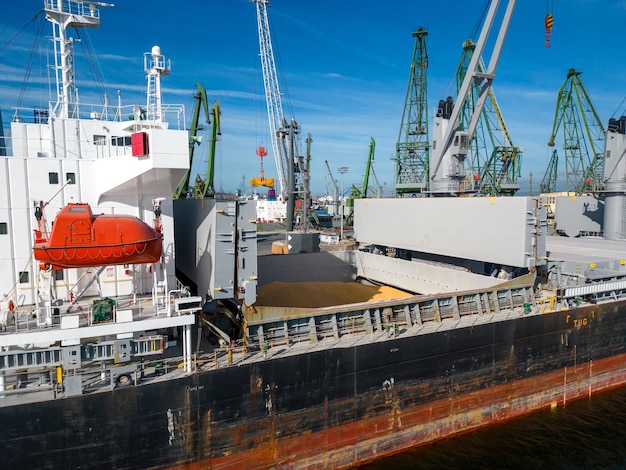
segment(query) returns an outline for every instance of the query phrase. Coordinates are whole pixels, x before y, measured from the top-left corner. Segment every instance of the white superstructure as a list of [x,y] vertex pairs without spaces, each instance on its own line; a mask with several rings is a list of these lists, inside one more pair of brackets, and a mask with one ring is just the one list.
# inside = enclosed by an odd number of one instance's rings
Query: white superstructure
[[287,206],[285,201],[280,196],[277,200],[257,199],[256,202],[256,216],[258,221],[271,223],[275,222],[284,223],[287,216]]
[[[44,8],[48,22],[52,23],[58,93],[55,102],[51,102],[48,108],[14,108],[10,138],[6,138],[7,156],[0,157],[0,296],[0,309],[4,309],[9,299],[20,306],[49,301],[50,294],[41,288],[53,276],[54,297],[67,298],[82,287],[81,283],[89,269],[69,269],[53,272],[40,270],[32,255],[33,231],[36,227],[35,204],[46,203],[45,216],[49,225],[59,210],[70,202],[85,202],[90,204],[94,213],[131,214],[152,225],[154,217],[153,201],[160,198],[164,239],[164,290],[174,287],[174,235],[171,196],[188,167],[188,134],[184,124],[185,114],[183,105],[162,105],[160,79],[170,71],[169,64],[157,45],[145,54],[145,69],[148,80],[146,105],[94,105],[80,102],[73,78],[72,41],[67,35],[67,27],[98,27],[100,15],[96,6],[112,6],[100,3],[96,5],[77,1],[44,0]],[[99,278],[102,294],[108,296],[151,293],[154,277],[149,266],[113,266],[104,268]],[[137,83],[145,79],[138,74]]]

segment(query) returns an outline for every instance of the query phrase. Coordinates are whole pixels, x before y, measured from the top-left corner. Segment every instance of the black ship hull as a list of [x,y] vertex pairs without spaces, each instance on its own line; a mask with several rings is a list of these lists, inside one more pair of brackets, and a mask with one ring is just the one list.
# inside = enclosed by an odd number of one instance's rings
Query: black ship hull
[[0,445],[6,468],[160,468],[180,466],[203,468],[255,468],[305,466],[321,468],[345,467],[417,445],[583,397],[622,385],[626,380],[626,302],[620,301],[484,324],[374,342],[346,348],[329,348],[200,372],[178,379],[70,398],[0,408],[3,430]]

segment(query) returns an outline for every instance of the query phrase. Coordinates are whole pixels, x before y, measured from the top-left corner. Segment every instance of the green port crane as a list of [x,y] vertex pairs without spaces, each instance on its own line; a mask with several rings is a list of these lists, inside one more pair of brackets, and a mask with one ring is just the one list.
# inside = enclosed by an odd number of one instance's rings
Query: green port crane
[[540,184],[540,192],[542,194],[555,192],[556,188],[556,183],[558,175],[558,153],[556,149],[554,149],[551,156],[548,166],[541,183]]
[[353,183],[351,193],[351,198],[363,198],[367,197],[367,192],[369,185],[369,179],[372,166],[372,162],[374,161],[375,149],[375,141],[372,136],[370,143],[368,156],[366,164],[363,183],[361,189],[357,188]]
[[[212,113],[214,118],[211,123],[207,97],[205,89],[201,84],[196,82],[195,85],[198,89],[194,96],[195,102],[191,125],[189,129],[189,167],[178,186],[176,191],[173,196],[174,199],[185,199],[191,195],[195,198],[213,198],[215,193],[214,186],[214,167],[217,136],[221,135],[219,114],[220,116],[219,106],[215,100],[213,103],[213,109]],[[203,108],[207,124],[211,124],[209,147],[209,155],[207,167],[204,177],[199,174],[196,177],[194,184],[193,194],[190,194],[189,186],[191,173],[193,165],[194,153],[195,147],[200,144],[201,140],[197,135],[198,131],[203,129],[199,124],[201,110]]]
[[[473,173],[469,179],[472,184],[468,185],[467,165],[466,160],[473,141],[479,121],[483,116],[483,109],[489,95],[500,55],[515,6],[516,0],[509,0],[502,11],[500,0],[491,0],[485,13],[482,27],[475,45],[462,82],[457,92],[457,102],[455,106],[452,96],[440,100],[434,118],[432,145],[430,151],[429,173],[430,171],[429,194],[436,196],[459,196],[468,192],[476,192]],[[464,103],[475,89],[477,93],[475,103],[471,108],[471,115],[460,121],[465,108]],[[492,49],[487,67],[478,64],[485,49]],[[492,35],[492,26],[499,23],[497,35]],[[494,47],[486,48],[487,44]]]
[[372,136],[369,146],[369,151],[366,163],[362,187],[360,188],[353,184],[350,191],[350,196],[346,199],[345,204],[348,208],[348,212],[345,216],[345,221],[348,226],[352,220],[354,211],[354,199],[359,199],[366,198],[369,185],[369,179],[373,160],[374,162],[375,148],[375,141]]
[[220,117],[220,109],[217,102],[213,101],[213,106],[212,111],[213,119],[211,126],[209,140],[208,161],[204,178],[199,174],[196,175],[194,187],[194,198],[201,199],[213,198],[215,196],[214,177],[214,173],[216,149],[216,143],[220,134],[221,136]]
[[[565,159],[566,191],[573,191],[579,194],[587,192],[596,192],[603,189],[603,180],[604,165],[603,152],[605,140],[605,129],[586,90],[580,77],[581,72],[571,68],[568,72],[565,80],[558,93],[553,127],[548,146],[555,147],[555,140],[559,130],[563,129],[563,151]],[[542,192],[554,192],[556,188],[556,168],[558,164],[558,156],[556,148],[552,154],[542,185]]]
[[377,177],[374,166],[372,166],[371,169],[371,176],[374,182],[375,187],[374,187],[370,189],[370,193],[371,193],[373,198],[380,198],[384,197],[384,185],[381,185]]
[[427,30],[420,27],[411,34],[416,39],[410,68],[410,72],[400,130],[396,147],[396,167],[395,190],[397,196],[416,194],[428,191],[429,175],[429,148],[427,90],[427,74],[428,58],[426,48],[426,42]]
[[[488,97],[480,115],[466,163],[471,180],[469,186],[482,194],[495,196],[508,195],[514,195],[520,187],[517,180],[520,175],[522,150],[513,144],[492,87],[488,93]],[[459,121],[462,128],[467,128],[477,106],[477,101],[481,93],[479,84],[475,81],[470,88],[467,99],[463,102],[463,106]],[[456,76],[457,94],[460,89],[475,49],[475,43],[471,40],[466,40],[463,45],[463,52],[457,70]],[[484,74],[485,66],[481,56],[478,62],[478,71]]]

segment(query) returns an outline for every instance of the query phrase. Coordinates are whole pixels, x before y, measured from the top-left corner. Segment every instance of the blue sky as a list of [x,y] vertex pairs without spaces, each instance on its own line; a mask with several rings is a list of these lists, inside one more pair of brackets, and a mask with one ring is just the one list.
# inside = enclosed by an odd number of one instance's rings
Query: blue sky
[[[393,157],[400,127],[414,40],[410,34],[419,26],[427,28],[429,110],[453,91],[455,70],[461,55],[463,41],[474,36],[485,2],[481,0],[456,1],[362,0],[358,2],[333,0],[302,1],[272,0],[269,14],[279,75],[284,76],[293,112],[304,134],[312,133],[312,191],[323,195],[328,183],[325,159],[338,179],[337,166],[348,166],[344,184],[361,183],[371,136],[376,140],[375,172],[389,193],[393,187]],[[215,183],[218,190],[233,191],[259,173],[258,145],[271,148],[259,58],[255,6],[247,0],[187,0],[179,3],[163,0],[120,0],[111,8],[101,8],[101,28],[80,32],[85,43],[89,37],[111,101],[115,101],[119,88],[124,104],[145,103],[143,54],[157,43],[172,62],[172,73],[162,81],[164,103],[183,103],[191,112],[196,81],[206,88],[209,99],[220,103],[222,136],[218,148]],[[581,70],[583,81],[605,126],[610,117],[626,114],[626,49],[623,45],[623,31],[626,24],[626,0],[552,0],[554,20],[551,48],[544,48],[546,2],[518,0],[493,86],[513,142],[524,149],[520,186],[528,193],[529,172],[533,173],[535,193],[546,168],[550,154],[546,145],[551,133],[557,94],[569,68]],[[39,21],[32,22],[11,44],[4,46],[43,7],[40,0],[3,1],[0,29],[0,104],[6,129],[11,107],[16,105]],[[38,48],[22,105],[46,105],[48,98],[44,53],[48,45]],[[78,45],[76,78],[83,102],[96,102],[90,70],[83,61],[84,51]],[[264,160],[266,176],[277,176],[271,154]],[[286,97],[282,99],[286,115],[292,115]],[[51,35],[46,23],[43,35]]]

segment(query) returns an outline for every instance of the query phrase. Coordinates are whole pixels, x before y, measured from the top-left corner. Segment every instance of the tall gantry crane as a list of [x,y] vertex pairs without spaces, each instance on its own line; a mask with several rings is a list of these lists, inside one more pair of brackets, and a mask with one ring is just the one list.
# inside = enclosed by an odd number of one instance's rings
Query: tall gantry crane
[[[552,133],[548,143],[549,147],[555,147],[555,139],[560,129],[563,128],[563,149],[565,160],[566,191],[573,191],[579,194],[600,191],[603,187],[605,129],[580,78],[581,72],[570,68],[558,94]],[[541,186],[542,192],[554,192],[556,184],[554,168],[558,167],[558,154],[555,148],[552,154],[549,165]]]
[[411,34],[416,39],[410,68],[410,72],[400,130],[396,147],[396,175],[395,188],[396,196],[401,196],[405,194],[416,194],[428,190],[428,155],[429,145],[427,99],[427,76],[428,58],[426,48],[426,42],[427,30],[420,27]]
[[[496,196],[507,195],[513,195],[520,188],[517,180],[520,173],[522,152],[520,148],[513,145],[493,89],[487,92],[488,97],[480,114],[474,137],[471,142],[466,163],[466,167],[470,174],[469,187],[483,194]],[[481,91],[476,81],[470,88],[468,97],[463,103],[459,121],[461,128],[467,128],[472,116],[475,111]],[[457,91],[460,89],[475,49],[475,43],[471,40],[466,40],[463,45],[463,53],[456,72]],[[479,57],[478,67],[479,73],[485,73],[484,61]]]
[[298,188],[302,185],[300,181],[303,170],[303,158],[297,156],[297,148],[296,139],[299,133],[299,125],[293,117],[288,124],[284,116],[280,90],[276,69],[267,12],[268,0],[249,0],[256,5],[260,56],[271,140],[277,171],[281,194],[287,202],[287,230],[292,230],[295,207],[295,201],[298,195]]
[[[489,41],[493,46],[490,59],[486,70],[480,71],[479,62],[488,41],[491,29],[499,10],[500,0],[491,0],[481,30],[459,91],[456,106],[451,97],[440,101],[434,123],[433,131],[434,135],[429,164],[430,188],[429,192],[436,196],[457,195],[467,190],[464,186],[466,180],[465,161],[493,81],[498,62],[516,1],[509,0],[502,15],[499,31],[494,41]],[[475,102],[474,110],[465,129],[460,128],[460,119],[465,101],[470,98],[470,87],[475,87],[479,92]]]

